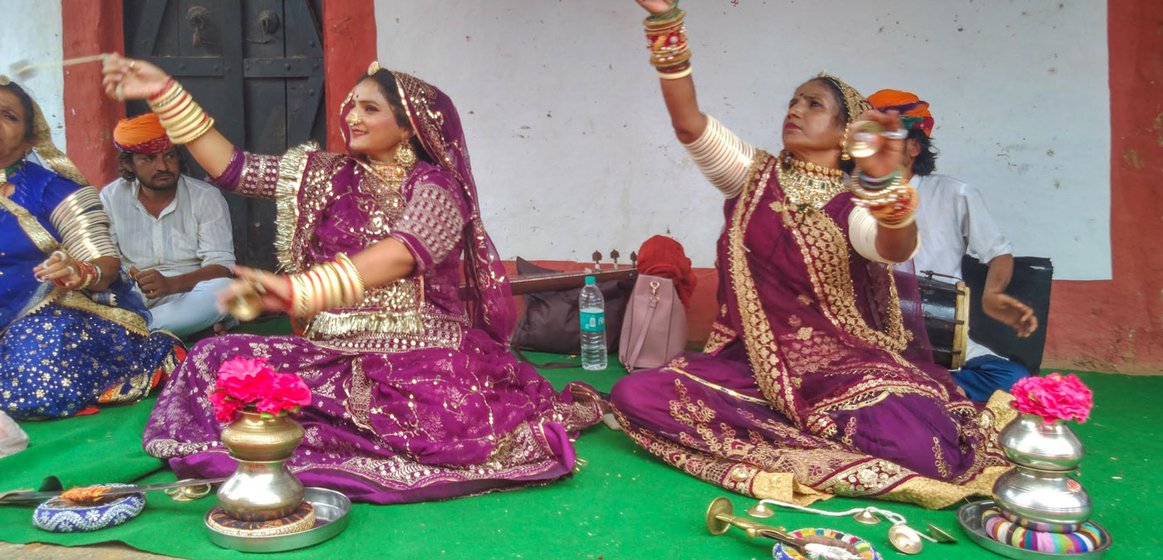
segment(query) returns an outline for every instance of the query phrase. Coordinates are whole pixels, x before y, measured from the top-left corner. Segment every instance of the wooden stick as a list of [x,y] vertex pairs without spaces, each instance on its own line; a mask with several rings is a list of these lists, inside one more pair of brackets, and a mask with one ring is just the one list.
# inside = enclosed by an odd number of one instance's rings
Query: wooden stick
[[32,64],[25,61],[19,61],[11,65],[10,70],[14,75],[21,76],[23,79],[34,71],[40,69],[44,69],[58,67],[64,67],[91,62],[100,61],[104,60],[111,53],[103,53],[99,54],[83,56],[57,61]]

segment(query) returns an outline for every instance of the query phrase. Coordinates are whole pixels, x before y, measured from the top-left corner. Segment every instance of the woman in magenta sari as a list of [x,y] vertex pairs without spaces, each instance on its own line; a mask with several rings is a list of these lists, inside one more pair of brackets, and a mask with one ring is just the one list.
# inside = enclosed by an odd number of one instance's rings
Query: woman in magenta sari
[[[890,131],[900,128],[897,117],[874,112],[858,92],[837,78],[821,74],[795,90],[782,125],[783,152],[772,156],[747,144],[697,107],[681,9],[663,0],[637,0],[649,12],[646,31],[676,134],[712,183],[724,193],[726,226],[718,242],[719,312],[704,352],[683,354],[662,369],[632,374],[614,386],[611,400],[623,429],[639,444],[668,463],[711,483],[754,497],[806,502],[831,494],[915,502],[928,507],[945,507],[970,494],[987,494],[1006,463],[996,447],[996,432],[1009,412],[997,403],[979,413],[957,388],[947,371],[908,351],[913,332],[906,324],[899,295],[911,292],[894,280],[891,264],[908,260],[919,242],[912,222],[915,194],[895,178],[901,139],[872,136],[877,152],[853,154],[857,173],[840,157],[849,124],[871,121]],[[850,190],[842,164],[857,177],[860,187]]]
[[[220,427],[206,398],[222,361],[237,356],[266,358],[274,369],[299,373],[312,389],[313,403],[298,416],[307,433],[290,464],[304,484],[336,489],[357,500],[385,503],[440,499],[550,481],[568,475],[575,462],[570,438],[600,418],[597,394],[580,384],[558,393],[528,365],[518,363],[506,349],[514,312],[505,273],[482,223],[466,145],[456,108],[443,92],[415,77],[371,66],[340,109],[348,154],[330,153],[302,145],[279,157],[242,153],[213,128],[213,122],[174,81],[153,65],[112,56],[105,64],[106,91],[114,97],[148,99],[175,143],[184,143],[221,188],[245,196],[272,198],[277,202],[278,253],[284,276],[238,267],[238,277],[224,301],[257,284],[265,310],[288,312],[304,324],[303,337],[222,336],[199,342],[162,392],[145,432],[146,452],[165,459],[180,477],[222,476],[235,468],[219,441]],[[471,303],[466,307],[459,292],[462,264]]]

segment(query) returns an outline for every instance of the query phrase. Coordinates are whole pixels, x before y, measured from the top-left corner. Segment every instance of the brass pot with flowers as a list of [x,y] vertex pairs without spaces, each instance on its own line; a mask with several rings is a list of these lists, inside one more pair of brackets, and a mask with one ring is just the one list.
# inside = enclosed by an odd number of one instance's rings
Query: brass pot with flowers
[[265,521],[283,518],[293,513],[304,500],[304,486],[286,467],[285,462],[290,459],[304,435],[304,429],[290,416],[311,402],[310,390],[297,374],[276,372],[264,358],[233,358],[223,363],[218,372],[217,383],[210,396],[217,420],[228,423],[221,432],[221,440],[238,464],[236,472],[222,484],[217,493],[219,505],[229,516],[242,521]]

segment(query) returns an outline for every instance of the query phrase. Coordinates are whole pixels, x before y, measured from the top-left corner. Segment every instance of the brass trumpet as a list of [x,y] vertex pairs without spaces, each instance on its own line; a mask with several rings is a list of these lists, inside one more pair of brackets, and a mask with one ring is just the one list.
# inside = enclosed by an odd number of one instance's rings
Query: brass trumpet
[[712,501],[706,512],[706,527],[712,535],[723,535],[733,526],[742,529],[751,538],[762,537],[778,541],[792,548],[804,557],[813,560],[862,560],[858,550],[848,543],[838,540],[821,537],[799,538],[790,535],[782,527],[773,527],[742,518],[733,515],[733,506],[729,499],[722,496]]

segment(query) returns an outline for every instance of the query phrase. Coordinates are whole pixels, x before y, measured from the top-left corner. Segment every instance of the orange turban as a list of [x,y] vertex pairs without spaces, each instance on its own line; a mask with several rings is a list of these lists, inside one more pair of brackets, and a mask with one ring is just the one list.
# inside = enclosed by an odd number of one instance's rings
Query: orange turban
[[926,136],[930,136],[935,123],[929,108],[929,103],[921,100],[914,93],[897,90],[885,89],[877,92],[868,97],[868,101],[879,111],[886,112],[892,110],[898,111],[907,128],[922,130]]
[[121,151],[142,154],[155,154],[170,149],[173,145],[160,122],[156,114],[151,112],[134,118],[120,120],[113,131],[113,144]]

